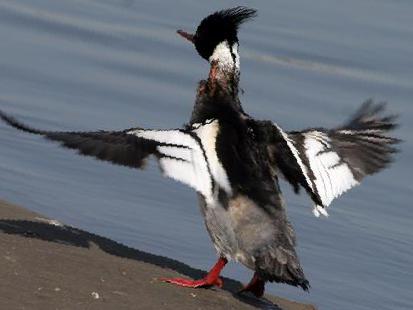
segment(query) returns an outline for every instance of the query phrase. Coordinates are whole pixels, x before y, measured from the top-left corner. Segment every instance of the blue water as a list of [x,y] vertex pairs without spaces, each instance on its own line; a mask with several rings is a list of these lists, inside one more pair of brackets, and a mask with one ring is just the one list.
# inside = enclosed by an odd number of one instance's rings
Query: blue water
[[[197,56],[192,47],[174,33],[177,28],[192,31],[202,17],[214,10],[241,4],[251,5],[259,10],[259,18],[243,26],[240,34],[241,46],[243,102],[246,110],[255,117],[274,120],[287,130],[316,126],[333,127],[346,119],[367,97],[388,101],[390,111],[400,113],[400,126],[395,135],[405,140],[392,168],[370,178],[334,203],[328,219],[315,219],[311,213],[311,202],[304,196],[295,196],[286,184],[282,184],[289,204],[288,212],[297,232],[301,262],[312,287],[310,294],[282,285],[268,284],[269,291],[294,300],[312,303],[325,310],[413,309],[413,274],[412,167],[413,145],[410,137],[413,127],[413,2],[404,0],[292,1],[208,1],[59,0],[15,0],[0,2],[0,108],[36,127],[55,130],[121,129],[136,126],[152,128],[176,128],[188,120],[194,99],[196,83],[207,74],[208,64]],[[194,192],[182,185],[161,177],[154,163],[145,171],[136,171],[78,156],[38,137],[18,132],[0,123],[0,197],[74,226],[103,235],[139,249],[177,259],[199,268],[208,269],[215,259],[215,254],[203,225]],[[252,272],[232,263],[223,274],[247,282]]]

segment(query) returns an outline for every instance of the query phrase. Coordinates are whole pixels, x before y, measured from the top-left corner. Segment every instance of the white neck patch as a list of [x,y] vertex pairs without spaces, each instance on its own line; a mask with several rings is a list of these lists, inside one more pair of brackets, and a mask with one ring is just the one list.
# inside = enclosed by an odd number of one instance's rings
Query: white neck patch
[[[240,58],[238,52],[238,43],[234,43],[231,48],[226,40],[217,45],[209,59],[210,64],[214,61],[218,62],[219,65],[229,70],[239,70],[240,64]],[[233,54],[236,57],[234,62]]]

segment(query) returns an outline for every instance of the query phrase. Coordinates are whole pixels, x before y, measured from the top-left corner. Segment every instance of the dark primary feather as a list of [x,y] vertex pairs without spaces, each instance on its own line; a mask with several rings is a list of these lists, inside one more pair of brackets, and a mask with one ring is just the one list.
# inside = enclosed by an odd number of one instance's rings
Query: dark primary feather
[[400,140],[387,135],[389,131],[397,127],[396,121],[397,115],[382,115],[385,108],[385,103],[375,104],[372,100],[368,100],[362,106],[345,125],[330,131],[329,134],[332,140],[332,145],[337,152],[350,167],[357,180],[361,180],[364,176],[373,174],[388,166],[393,160],[393,155],[397,150],[394,145],[400,142]]
[[131,129],[120,131],[107,131],[85,132],[57,132],[40,130],[34,129],[19,122],[12,117],[5,114],[4,112],[0,111],[0,118],[10,125],[18,129],[31,133],[41,135],[51,140],[60,142],[65,147],[78,150],[79,154],[96,157],[101,160],[107,161],[124,166],[141,168],[144,163],[144,159],[151,154],[156,154],[156,143],[125,133]]

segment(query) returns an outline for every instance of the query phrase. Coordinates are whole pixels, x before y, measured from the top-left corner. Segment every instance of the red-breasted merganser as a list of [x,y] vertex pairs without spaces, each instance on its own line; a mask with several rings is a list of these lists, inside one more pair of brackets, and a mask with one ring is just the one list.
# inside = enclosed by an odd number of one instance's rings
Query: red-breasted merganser
[[195,280],[176,278],[162,280],[187,287],[223,286],[219,274],[229,260],[237,261],[254,271],[253,279],[242,289],[258,296],[263,296],[265,281],[286,283],[308,291],[309,283],[305,277],[295,250],[295,233],[286,215],[284,201],[281,194],[278,178],[283,176],[293,187],[297,193],[302,186],[314,202],[314,212],[316,216],[327,215],[326,208],[336,198],[359,183],[365,176],[378,172],[390,163],[398,140],[387,135],[395,126],[395,116],[382,116],[384,105],[367,101],[347,123],[334,129],[315,128],[293,132],[286,132],[273,122],[253,119],[242,110],[238,94],[240,62],[237,33],[239,25],[257,15],[255,10],[243,6],[216,12],[203,19],[194,35],[181,31],[177,32],[193,43],[200,56],[208,61],[211,66],[207,80],[200,81],[196,101],[190,122],[181,129],[161,130],[134,128],[118,131],[70,132],[57,132],[34,129],[19,122],[0,110],[0,117],[8,124],[18,129],[43,136],[68,148],[76,149],[79,153],[117,164],[135,168],[143,168],[145,160],[152,154],[156,158],[164,175],[189,185],[198,192],[202,211],[207,229],[219,256],[217,263],[203,279]]

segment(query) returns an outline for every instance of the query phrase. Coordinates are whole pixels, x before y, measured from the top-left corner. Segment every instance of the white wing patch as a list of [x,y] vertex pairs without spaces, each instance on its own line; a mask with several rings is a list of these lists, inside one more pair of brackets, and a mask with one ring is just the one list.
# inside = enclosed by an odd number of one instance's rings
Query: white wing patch
[[331,147],[331,141],[327,134],[314,130],[303,133],[304,141],[299,139],[295,140],[293,135],[289,135],[282,130],[277,124],[274,124],[282,136],[295,159],[305,178],[307,184],[311,190],[319,196],[323,205],[315,205],[313,210],[314,216],[319,217],[320,215],[329,216],[325,208],[329,206],[333,200],[349,189],[359,184],[359,183],[354,177],[349,167]]
[[174,179],[190,186],[203,195],[206,200],[211,200],[213,196],[212,181],[207,162],[200,144],[188,133],[183,132],[179,130],[134,130],[129,133],[148,140],[152,140],[162,144],[156,147],[162,156],[159,161],[163,174]]
[[[350,169],[346,163],[342,162],[338,154],[331,149],[329,137],[324,133],[317,131],[311,131],[304,134],[304,140],[305,154],[308,159],[310,166],[310,168],[314,176],[314,183],[318,193],[324,206],[330,205],[333,200],[349,189],[359,184],[359,183],[354,177]],[[325,210],[321,206],[315,206],[314,213],[317,217],[321,212],[324,216]]]
[[326,215],[325,208],[336,198],[351,188],[359,184],[364,177],[377,173],[389,165],[393,160],[393,155],[399,150],[394,146],[401,141],[387,134],[397,126],[395,115],[383,115],[385,103],[376,104],[371,100],[367,100],[347,123],[339,127],[330,130],[322,129],[309,129],[298,132],[283,133],[276,124],[273,129],[276,137],[272,146],[277,146],[279,150],[269,149],[275,157],[275,163],[280,163],[279,168],[296,190],[298,185],[305,188],[315,203],[314,213],[317,217],[321,214]]
[[163,174],[174,179],[190,186],[203,195],[207,202],[212,205],[216,198],[213,180],[228,193],[232,192],[227,175],[223,167],[218,158],[216,150],[216,140],[219,130],[219,124],[217,120],[212,120],[202,124],[197,124],[191,132],[195,134],[195,138],[191,133],[178,130],[133,130],[128,133],[148,140],[152,140],[158,142],[157,150],[161,156],[159,161]]
[[215,120],[211,122],[194,130],[194,131],[200,139],[204,148],[211,172],[214,179],[219,185],[221,187],[230,195],[232,194],[232,190],[226,173],[217,155],[216,146],[216,139],[219,132],[219,121]]
[[164,146],[162,145],[157,147],[157,149],[160,153],[173,158],[180,159],[187,162],[190,162],[192,158],[192,150],[186,147],[168,146]]

